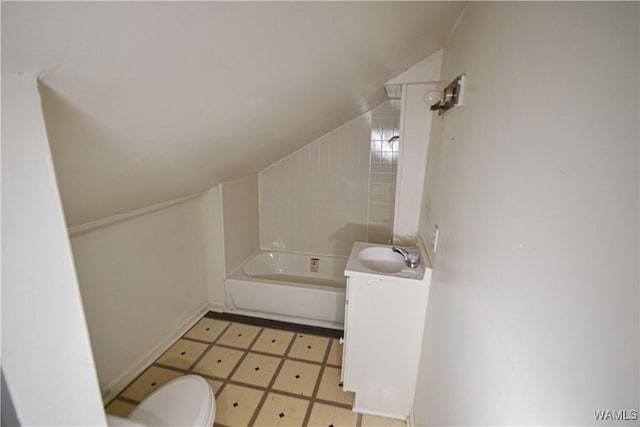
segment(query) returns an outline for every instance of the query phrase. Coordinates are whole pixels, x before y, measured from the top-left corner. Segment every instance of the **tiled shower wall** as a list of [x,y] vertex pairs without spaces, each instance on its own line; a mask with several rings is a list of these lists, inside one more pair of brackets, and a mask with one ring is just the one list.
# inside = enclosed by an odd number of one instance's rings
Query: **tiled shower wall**
[[393,226],[393,216],[398,142],[388,142],[394,135],[398,135],[400,102],[393,100],[384,103],[347,123],[265,169],[259,175],[260,243],[262,248],[321,254],[348,255],[354,241],[366,241],[385,242],[391,238]]
[[368,223],[368,241],[374,243],[390,243],[393,236],[393,227],[397,168],[400,142],[397,138],[390,142],[393,137],[399,135],[400,100],[392,100],[382,104],[371,111],[372,119],[370,156],[369,218]]

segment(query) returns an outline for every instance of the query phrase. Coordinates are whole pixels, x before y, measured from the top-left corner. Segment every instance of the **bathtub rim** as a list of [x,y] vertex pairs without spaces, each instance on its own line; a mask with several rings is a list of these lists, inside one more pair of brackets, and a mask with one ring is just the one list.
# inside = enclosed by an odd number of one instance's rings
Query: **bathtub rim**
[[229,291],[229,286],[242,286],[242,282],[248,282],[257,285],[262,284],[278,288],[300,288],[324,292],[332,293],[346,300],[346,276],[342,276],[345,282],[340,286],[330,286],[307,283],[303,280],[305,276],[293,276],[301,279],[294,282],[273,280],[249,276],[244,273],[242,267],[254,257],[261,254],[278,253],[301,255],[305,257],[326,257],[337,258],[345,261],[345,266],[348,256],[312,254],[301,252],[267,250],[261,249],[255,251],[248,257],[229,274],[224,278],[223,283],[225,294],[225,307],[224,312],[231,314],[235,314],[291,323],[321,327],[338,330],[344,330],[344,320],[339,321],[316,319],[287,314],[276,313],[268,310],[262,310],[242,308],[238,307],[233,300],[233,297]]
[[[260,254],[267,253],[281,253],[288,254],[301,255],[311,257],[318,257],[341,258],[345,260],[345,268],[347,259],[348,260],[349,256],[322,254],[305,252],[289,251],[281,250],[261,249],[257,249],[242,261],[239,265],[234,268],[227,274],[225,269],[224,281],[230,278],[240,279],[241,277],[248,278],[254,278],[243,274],[239,275],[241,276],[231,277],[237,274],[247,262],[256,256]],[[260,279],[256,278],[256,280],[264,280],[268,281],[268,279]],[[346,275],[345,278],[346,281]]]

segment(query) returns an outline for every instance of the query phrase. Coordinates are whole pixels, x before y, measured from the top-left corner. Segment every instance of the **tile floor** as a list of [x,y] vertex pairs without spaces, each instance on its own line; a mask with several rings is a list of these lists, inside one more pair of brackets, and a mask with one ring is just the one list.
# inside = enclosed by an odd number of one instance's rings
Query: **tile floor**
[[405,422],[351,412],[353,393],[343,391],[340,380],[340,368],[342,356],[342,347],[337,339],[308,333],[281,329],[281,325],[260,326],[244,323],[242,318],[223,319],[207,317],[219,315],[210,313],[203,318],[106,406],[106,412],[126,417],[138,403],[154,390],[172,379],[190,373],[200,374],[208,381],[216,395],[216,414],[214,426],[236,427],[245,426],[321,426],[325,427],[352,426],[362,427],[377,426],[405,426]]

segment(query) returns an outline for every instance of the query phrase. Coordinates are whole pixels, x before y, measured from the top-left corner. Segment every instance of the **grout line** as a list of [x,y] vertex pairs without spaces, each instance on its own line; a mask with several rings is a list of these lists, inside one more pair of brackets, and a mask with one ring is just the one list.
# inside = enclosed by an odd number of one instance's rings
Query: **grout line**
[[[136,400],[122,396],[123,393],[143,375],[151,368],[155,366],[164,369],[176,371],[182,373],[186,372],[179,368],[157,364],[155,361],[145,369],[136,377],[119,392],[116,396],[107,403],[104,407],[108,406],[116,400],[120,400],[125,399],[130,401],[134,401]],[[159,358],[163,356],[161,355]]]
[[[244,351],[242,356],[238,360],[235,365],[226,378],[222,378],[207,374],[198,373],[196,374],[210,379],[217,382],[221,383],[215,395],[216,401],[224,391],[229,384],[234,385],[234,382],[230,378],[236,370],[240,365],[246,355],[247,351]],[[212,349],[214,345],[226,332],[231,326],[234,322],[230,322],[225,329],[216,339],[211,345],[209,349],[203,353],[202,358]],[[214,417],[214,422],[213,427],[228,427],[224,425],[217,423]],[[259,336],[261,331],[258,332],[257,336]],[[193,369],[196,365],[194,364]],[[221,345],[216,345],[219,347]]]
[[114,402],[115,400],[119,400],[119,401],[132,404],[137,406],[140,402],[134,399],[131,399],[123,396],[113,400],[110,404]]
[[316,382],[313,391],[311,395],[311,401],[306,413],[304,420],[303,425],[307,425],[311,416],[312,411],[315,404],[318,399],[317,395],[323,378],[327,360],[331,351],[333,340],[329,339],[328,344],[323,357],[323,362],[320,368]]
[[[115,396],[105,407],[117,400],[125,400],[133,402],[136,401],[125,397],[121,395],[146,372],[152,367],[155,366],[180,372],[186,374],[192,373],[192,370],[209,351],[230,326],[231,322],[228,323],[218,336],[211,342],[204,341],[209,345],[190,367],[187,371],[182,369],[157,363],[157,360],[163,356],[166,352],[159,356],[150,366],[145,369]],[[191,331],[192,327],[181,336],[176,342],[180,339],[185,338],[185,335]],[[193,325],[195,326],[202,318]],[[206,312],[203,317],[204,319],[206,316]],[[140,400],[136,405],[141,402]]]
[[[220,334],[212,341],[209,347],[205,351],[201,357],[199,358],[198,363],[212,350],[214,346],[218,345],[218,342],[221,338],[231,327],[233,323],[232,322],[228,322],[227,326],[222,330]],[[217,392],[216,398],[221,395],[225,388],[227,384],[226,380],[219,379],[213,375],[207,375],[215,381],[222,382]],[[191,369],[194,369],[198,364],[194,364]],[[215,425],[215,418],[214,423]]]
[[324,404],[324,405],[336,407],[345,409],[352,410],[352,405],[344,404],[346,403],[341,403],[324,399],[318,398],[316,397],[313,402],[314,403]]
[[[109,404],[117,400],[134,405],[140,404],[136,400],[125,397],[121,394],[153,366],[184,374],[196,374],[220,384],[216,395],[217,399],[228,385],[233,385],[259,391],[263,393],[249,421],[248,426],[254,425],[266,402],[270,393],[276,394],[306,401],[308,405],[303,421],[303,425],[308,425],[315,403],[352,410],[352,405],[323,399],[317,396],[327,367],[340,369],[341,365],[329,364],[329,358],[333,347],[337,342],[334,338],[315,334],[311,331],[294,331],[283,329],[288,332],[293,332],[284,354],[275,354],[252,349],[267,329],[280,329],[270,324],[266,326],[244,323],[240,320],[217,319],[228,323],[212,342],[182,336],[181,339],[207,344],[206,348],[192,364],[186,369],[154,362],[120,392]],[[309,396],[273,388],[287,361],[309,364],[319,367],[317,377],[312,391]],[[233,375],[237,372],[243,362],[250,353],[262,356],[272,357],[280,359],[279,363],[266,387],[232,379]],[[225,379],[212,375],[193,371],[196,367],[214,347],[226,348],[242,352],[242,354]],[[291,353],[298,339],[306,335],[310,335],[322,338],[326,338],[327,342],[321,362],[292,357]],[[257,334],[245,348],[219,343],[222,338],[234,324],[238,324],[260,328]],[[357,413],[356,427],[362,427],[362,414]],[[219,424],[214,422],[214,427],[235,427]],[[206,315],[202,318],[210,318]]]
[[271,391],[274,384],[290,351],[294,344],[296,337],[294,333],[284,353],[280,358],[281,360],[274,374],[272,379],[260,400],[247,426],[253,426],[257,419],[268,396]]
[[[218,379],[218,381],[223,380],[223,385],[221,388],[221,393],[223,388],[228,384],[233,376],[238,370],[249,353],[248,348],[243,349],[241,348],[226,346],[222,344],[218,344],[218,347],[225,347],[236,350],[243,351],[243,353],[238,360],[235,365],[224,379]],[[248,347],[252,346],[262,332],[263,328],[261,328],[256,335],[249,344]],[[229,330],[234,323],[231,322],[229,326]]]
[[261,411],[263,406],[267,399],[268,395],[272,392],[272,388],[280,372],[285,361],[285,359],[281,358],[277,368],[276,369],[261,398],[247,426],[253,426],[257,419]]
[[230,381],[233,376],[237,371],[244,361],[249,352],[245,351],[240,357],[233,368],[229,372],[226,378],[225,377],[225,382],[226,382]]
[[150,366],[153,366],[168,370],[176,371],[181,373],[183,374],[187,374],[191,371],[189,369],[185,369],[181,368],[156,362],[155,362]]
[[220,339],[226,332],[230,328],[232,324],[231,322],[228,322],[227,326],[222,330],[214,340],[208,343],[208,346],[203,352],[192,364],[188,370],[191,374],[193,370],[202,360],[217,343]]
[[209,345],[213,342],[210,341],[202,340],[194,338],[183,336],[180,339],[186,340],[198,343],[201,343]]

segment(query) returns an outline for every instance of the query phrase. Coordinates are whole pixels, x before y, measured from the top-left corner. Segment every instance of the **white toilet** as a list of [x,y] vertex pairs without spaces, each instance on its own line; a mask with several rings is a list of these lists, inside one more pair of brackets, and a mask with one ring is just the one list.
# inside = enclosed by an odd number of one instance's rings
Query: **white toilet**
[[154,426],[212,426],[215,418],[215,398],[211,387],[202,377],[195,375],[187,375],[175,379],[159,388],[142,401],[131,413],[127,419],[107,414],[107,426],[147,427]]

